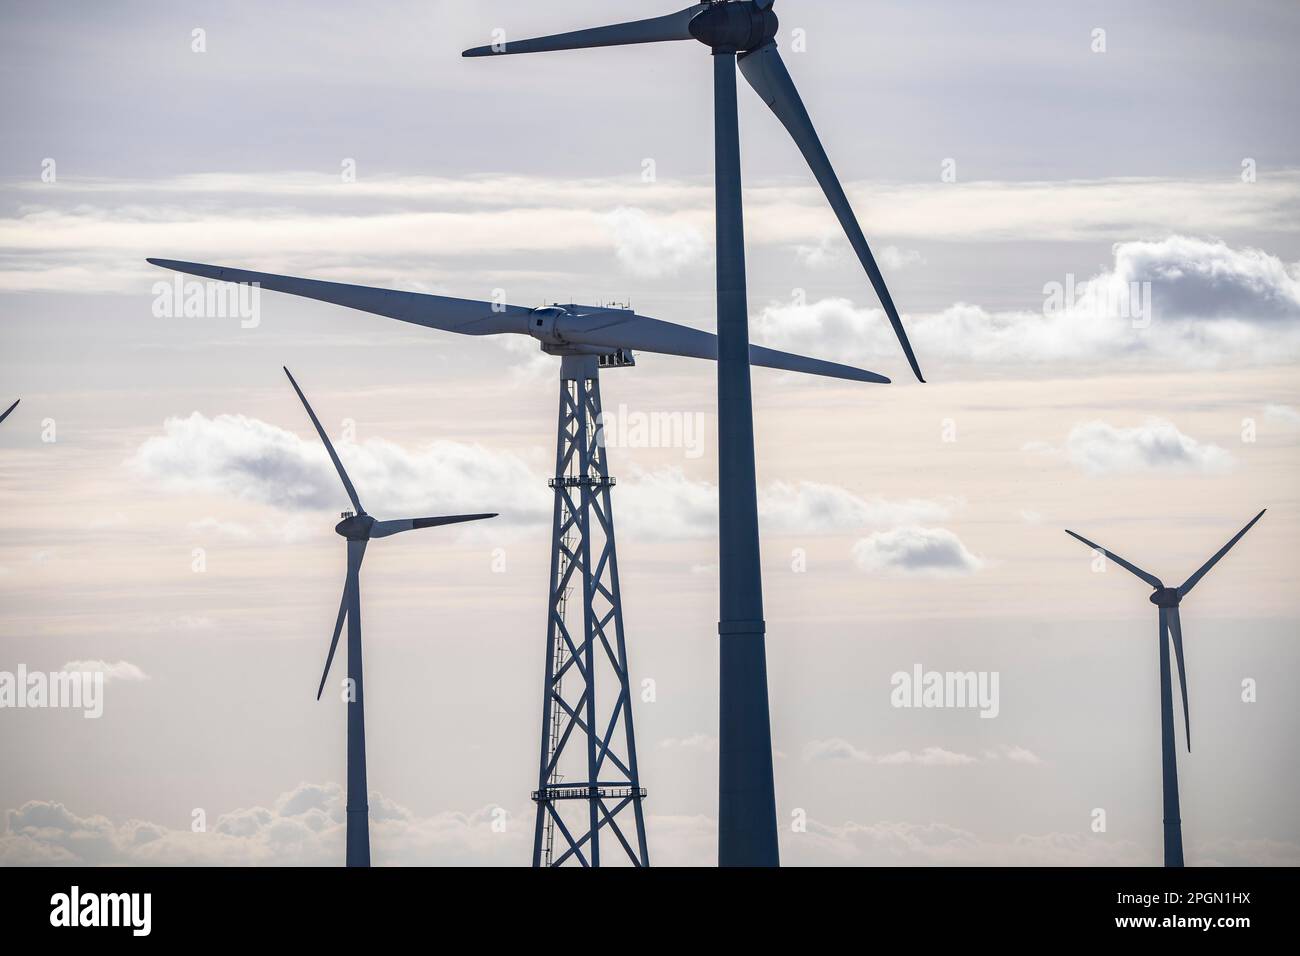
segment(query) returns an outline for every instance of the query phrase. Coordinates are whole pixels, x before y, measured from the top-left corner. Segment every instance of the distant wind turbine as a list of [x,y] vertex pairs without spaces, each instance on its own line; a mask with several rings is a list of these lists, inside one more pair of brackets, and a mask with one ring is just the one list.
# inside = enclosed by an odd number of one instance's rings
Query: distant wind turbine
[[1154,589],[1149,600],[1159,608],[1159,636],[1163,783],[1164,858],[1166,867],[1182,867],[1184,863],[1178,790],[1172,685],[1169,651],[1170,637],[1177,661],[1184,714],[1187,748],[1190,753],[1190,722],[1179,606],[1182,600],[1211,568],[1244,536],[1265,513],[1266,509],[1258,514],[1221,549],[1178,588],[1166,587],[1160,579],[1093,542],[1067,529],[1067,533],[1138,577]]
[[17,400],[7,409],[0,415],[0,424],[4,421],[17,406],[21,400]]
[[350,683],[347,719],[346,865],[351,866],[369,866],[368,799],[366,770],[360,605],[360,570],[369,539],[389,536],[411,530],[496,517],[496,513],[378,521],[364,510],[354,487],[324,429],[292,374],[285,368],[286,374],[303,404],[337,472],[356,512],[345,512],[334,530],[347,540],[347,576],[330,647],[318,690],[317,700],[321,697],[336,650],[345,618],[348,624],[348,675]]

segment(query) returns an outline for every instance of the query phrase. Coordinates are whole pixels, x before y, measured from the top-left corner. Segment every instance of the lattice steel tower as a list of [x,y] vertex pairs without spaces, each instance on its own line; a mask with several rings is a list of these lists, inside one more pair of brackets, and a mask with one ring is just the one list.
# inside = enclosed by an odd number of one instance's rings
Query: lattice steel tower
[[554,515],[538,789],[531,794],[537,805],[533,866],[557,866],[569,863],[600,867],[604,850],[612,846],[617,857],[638,866],[649,866],[643,811],[646,792],[639,783],[611,499],[614,479],[610,477],[601,429],[602,415],[599,368],[634,364],[628,351],[605,356],[563,355],[561,368],[555,477],[548,482],[554,491]]

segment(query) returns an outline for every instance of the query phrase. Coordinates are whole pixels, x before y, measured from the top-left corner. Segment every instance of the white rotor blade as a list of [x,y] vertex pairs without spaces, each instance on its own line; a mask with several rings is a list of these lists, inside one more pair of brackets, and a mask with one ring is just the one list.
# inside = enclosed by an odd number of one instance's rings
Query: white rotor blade
[[370,538],[376,538],[385,537],[411,530],[486,519],[497,517],[498,513],[491,513],[409,519],[398,519],[375,522],[370,531]]
[[783,124],[804,156],[841,224],[885,310],[902,348],[917,379],[925,381],[896,307],[847,197],[823,147],[805,107],[774,42],[769,43],[739,57],[740,70],[750,84]]
[[659,17],[529,39],[513,41],[470,49],[463,52],[463,57],[481,57],[555,51],[694,39],[688,27],[693,18],[708,8],[708,3],[699,3],[675,13]]
[[149,264],[208,279],[238,283],[257,283],[261,288],[322,301],[435,329],[473,335],[508,333],[526,333],[527,318],[532,309],[487,302],[383,289],[295,277],[175,260],[148,258]]
[[318,690],[317,700],[320,700],[334,658],[346,614],[350,596],[353,589],[359,586],[359,574],[366,547],[366,541],[349,542],[347,575],[334,630]]
[[1214,565],[1225,556],[1228,552],[1254,525],[1266,512],[1266,508],[1259,513],[1219,551],[1186,581],[1178,589],[1180,597],[1185,596]]
[[[568,342],[580,345],[629,349],[716,361],[718,348],[716,335],[677,324],[621,311],[587,316],[563,316],[557,323],[557,332]],[[836,363],[752,345],[750,346],[751,365],[869,383],[887,384],[891,380],[876,373]]]
[[1185,720],[1185,737],[1187,749],[1190,753],[1190,718],[1185,671],[1184,653],[1179,608],[1175,606],[1168,609],[1168,623],[1177,665]]
[[1093,549],[1103,554],[1116,563],[1147,583],[1152,587],[1158,590],[1164,587],[1160,579],[1102,547],[1066,528],[1066,533]]
[[327,434],[298,384],[288,369],[283,367],[295,391],[302,402],[318,434],[325,446],[331,460],[357,513],[364,514],[365,510],[360,503],[358,495],[348,475]]

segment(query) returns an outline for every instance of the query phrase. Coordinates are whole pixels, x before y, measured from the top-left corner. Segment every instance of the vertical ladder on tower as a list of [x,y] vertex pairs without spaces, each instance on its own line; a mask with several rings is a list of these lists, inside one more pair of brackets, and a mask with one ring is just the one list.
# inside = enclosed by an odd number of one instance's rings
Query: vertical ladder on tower
[[[558,751],[562,726],[563,710],[555,706],[551,711],[550,731],[547,752],[552,755]],[[545,821],[543,864],[548,867],[553,863],[555,822],[549,814]],[[562,636],[557,635],[552,647],[552,674],[563,674],[567,654]],[[563,537],[559,558],[561,579],[563,579],[570,563],[568,556],[572,551],[573,536],[569,534]],[[562,587],[556,599],[558,616],[567,620],[567,605],[572,592],[572,587]],[[563,782],[563,775],[557,765],[552,768],[549,784],[554,787]],[[563,678],[559,677],[557,684],[562,683]]]

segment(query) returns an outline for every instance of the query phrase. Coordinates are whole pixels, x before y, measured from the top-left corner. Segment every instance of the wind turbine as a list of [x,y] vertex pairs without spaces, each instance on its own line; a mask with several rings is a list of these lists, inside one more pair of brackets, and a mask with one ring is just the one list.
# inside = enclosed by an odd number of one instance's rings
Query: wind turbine
[[17,406],[21,400],[16,400],[13,404],[2,413],[0,413],[0,424],[4,421]]
[[884,279],[775,43],[778,24],[771,0],[709,0],[661,17],[466,50],[466,58],[695,39],[712,50],[714,72],[719,443],[720,551],[720,614],[719,865],[776,866],[779,860],[766,669],[750,375],[745,353],[749,343],[736,81],[736,66],[789,132],[811,168],[874,287],[917,379],[925,381]]
[[[546,671],[537,787],[532,796],[537,805],[533,865],[601,864],[601,831],[611,833],[633,863],[649,865],[641,806],[647,792],[641,787],[635,748],[612,507],[607,452],[602,439],[601,369],[635,366],[632,350],[712,360],[718,357],[718,338],[709,333],[643,316],[625,308],[555,305],[537,309],[319,281],[173,260],[149,259],[149,263],[205,278],[240,283],[327,302],[439,330],[471,335],[516,334],[536,338],[544,352],[561,359],[554,476],[549,480],[554,496],[550,585],[548,593]],[[871,383],[889,382],[882,375],[842,365],[755,346],[748,351],[751,363],[771,368]],[[571,631],[567,616],[570,593],[581,590],[582,632]],[[596,685],[617,687],[613,706],[596,718]],[[635,834],[627,839],[614,817],[629,806],[635,818]],[[575,819],[573,807],[585,806],[585,820]]]
[[1180,614],[1181,601],[1216,563],[1244,536],[1265,513],[1266,509],[1258,514],[1221,549],[1180,586],[1175,588],[1168,587],[1157,577],[1067,528],[1067,533],[1138,577],[1154,589],[1148,600],[1158,607],[1159,634],[1164,844],[1165,867],[1182,867],[1184,863],[1178,789],[1172,682],[1169,652],[1169,644],[1171,639],[1177,663],[1185,721],[1185,735],[1187,747],[1190,753],[1190,724]]
[[378,521],[364,510],[355,489],[323,427],[287,366],[284,370],[325,447],[355,511],[344,512],[334,531],[347,540],[347,574],[336,623],[318,690],[317,700],[321,697],[336,650],[345,618],[348,625],[348,669],[349,689],[347,723],[346,866],[370,866],[368,819],[368,797],[365,748],[363,680],[360,609],[360,573],[368,542],[374,538],[381,538],[411,530],[490,518],[496,514],[481,514]]

